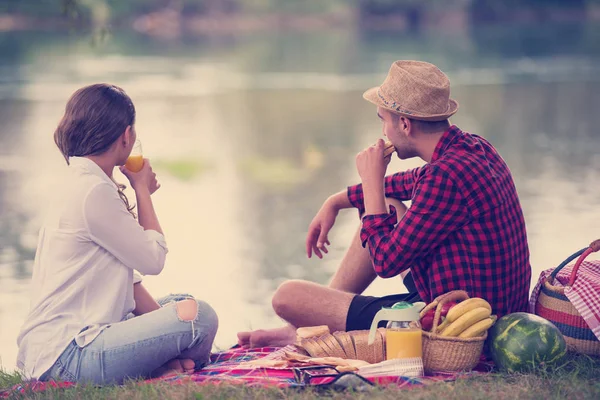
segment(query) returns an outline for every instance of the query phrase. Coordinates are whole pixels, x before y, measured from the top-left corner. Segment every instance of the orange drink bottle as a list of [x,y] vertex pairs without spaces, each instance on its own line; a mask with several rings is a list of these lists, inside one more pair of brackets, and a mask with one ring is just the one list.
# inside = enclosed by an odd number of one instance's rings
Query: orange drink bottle
[[128,170],[134,172],[138,172],[142,169],[143,165],[143,156],[141,144],[140,140],[136,140],[136,141],[129,156],[126,161],[125,166]]
[[425,307],[425,303],[421,302],[413,304],[406,302],[400,302],[395,304],[390,308],[385,307],[376,314],[373,320],[369,337],[369,344],[374,340],[375,332],[380,321],[388,321],[385,334],[386,338],[386,359],[422,358],[422,333],[419,313]]

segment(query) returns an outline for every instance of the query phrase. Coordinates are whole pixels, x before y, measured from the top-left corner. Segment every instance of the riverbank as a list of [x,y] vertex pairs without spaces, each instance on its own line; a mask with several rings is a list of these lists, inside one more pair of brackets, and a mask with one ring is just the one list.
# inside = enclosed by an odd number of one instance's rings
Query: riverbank
[[446,31],[460,31],[481,25],[490,25],[556,23],[579,23],[600,21],[600,4],[578,9],[566,9],[559,7],[502,9],[494,11],[484,10],[472,10],[466,7],[435,7],[384,14],[370,14],[366,15],[355,8],[347,7],[328,12],[314,13],[271,12],[259,13],[188,13],[176,8],[168,7],[154,10],[135,16],[125,16],[111,15],[109,8],[91,9],[87,14],[63,15],[36,15],[13,13],[0,13],[0,32],[29,31],[104,31],[113,29],[132,30],[151,36],[168,38],[184,36],[239,35],[260,32],[295,31],[312,31],[354,28],[369,31],[429,31],[442,29]]

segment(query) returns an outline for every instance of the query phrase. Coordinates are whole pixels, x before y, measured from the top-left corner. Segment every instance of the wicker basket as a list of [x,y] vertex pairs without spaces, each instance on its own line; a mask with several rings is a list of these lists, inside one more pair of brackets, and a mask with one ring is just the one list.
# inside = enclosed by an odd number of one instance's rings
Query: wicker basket
[[546,280],[542,286],[535,307],[535,314],[536,314],[554,323],[563,334],[568,347],[570,351],[591,355],[600,355],[600,342],[591,330],[586,322],[564,293],[566,287],[554,285],[554,281],[556,276],[561,269],[574,259],[578,257],[571,274],[568,286],[572,286],[577,278],[577,272],[581,264],[588,255],[599,250],[600,250],[600,240],[597,240],[588,247],[580,250],[572,255],[557,267]]
[[447,337],[441,336],[435,333],[441,318],[441,308],[446,302],[460,300],[464,300],[469,298],[468,294],[463,291],[452,291],[437,298],[422,310],[420,316],[423,317],[426,312],[434,308],[436,309],[431,332],[423,331],[423,360],[425,372],[430,373],[449,371],[453,372],[464,371],[470,371],[478,364],[483,350],[484,343],[487,337],[487,332],[481,337],[469,338]]

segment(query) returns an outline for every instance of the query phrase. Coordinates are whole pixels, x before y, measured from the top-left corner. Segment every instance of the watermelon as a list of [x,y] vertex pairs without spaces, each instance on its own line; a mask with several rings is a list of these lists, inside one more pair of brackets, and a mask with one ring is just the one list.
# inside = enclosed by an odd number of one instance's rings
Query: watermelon
[[539,316],[523,312],[518,312],[503,316],[490,330],[490,350],[492,358],[500,370],[511,372],[527,372],[539,367],[555,365],[560,365],[567,351],[565,339],[557,327],[549,321]]

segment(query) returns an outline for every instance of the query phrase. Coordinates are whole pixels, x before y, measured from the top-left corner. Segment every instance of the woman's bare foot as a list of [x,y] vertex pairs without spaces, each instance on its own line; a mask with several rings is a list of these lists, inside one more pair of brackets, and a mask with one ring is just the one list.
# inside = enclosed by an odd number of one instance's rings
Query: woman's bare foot
[[172,375],[194,373],[195,363],[192,359],[173,359],[166,363],[155,371],[152,375],[154,377],[163,377]]
[[284,327],[265,330],[257,330],[250,332],[238,332],[238,344],[243,347],[250,348],[254,348],[270,346],[285,346],[294,343],[296,339],[296,328],[291,325],[288,325]]
[[183,370],[183,373],[190,374],[194,372],[195,368],[195,362],[191,359],[179,359],[180,363]]

